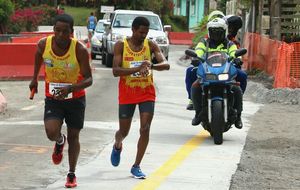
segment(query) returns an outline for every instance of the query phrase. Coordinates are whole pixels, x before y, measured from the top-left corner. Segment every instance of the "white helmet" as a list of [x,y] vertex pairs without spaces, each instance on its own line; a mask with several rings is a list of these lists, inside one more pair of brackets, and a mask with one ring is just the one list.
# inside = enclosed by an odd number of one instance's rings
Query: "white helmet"
[[208,22],[207,24],[207,28],[209,31],[209,28],[222,28],[226,31],[228,26],[227,25],[227,24],[225,20],[220,18],[214,18],[214,19]]
[[221,18],[215,18],[207,23],[207,27],[208,33],[209,38],[213,40],[217,43],[222,42],[226,39],[227,33],[227,24],[225,20]]
[[208,21],[210,21],[214,19],[215,18],[223,18],[225,16],[224,13],[218,10],[214,10],[216,11],[212,11],[208,16]]

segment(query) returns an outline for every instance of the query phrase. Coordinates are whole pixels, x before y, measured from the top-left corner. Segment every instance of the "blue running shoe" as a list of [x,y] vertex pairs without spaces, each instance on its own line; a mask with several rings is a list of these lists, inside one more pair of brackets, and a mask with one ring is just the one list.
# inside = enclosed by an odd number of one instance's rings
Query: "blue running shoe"
[[111,157],[111,164],[116,167],[119,165],[120,161],[120,156],[122,149],[123,148],[119,149],[116,149],[114,145],[112,150]]
[[131,174],[132,174],[134,178],[139,179],[146,179],[146,175],[141,171],[140,166],[132,166],[131,170]]

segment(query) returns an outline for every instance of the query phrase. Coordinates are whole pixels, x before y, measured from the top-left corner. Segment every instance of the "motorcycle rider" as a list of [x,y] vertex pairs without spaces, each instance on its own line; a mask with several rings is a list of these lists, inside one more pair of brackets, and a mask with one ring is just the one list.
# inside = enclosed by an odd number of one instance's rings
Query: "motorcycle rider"
[[[224,16],[224,14],[220,11],[213,11],[208,17],[208,21],[209,21],[215,18],[222,18],[227,22],[228,28],[228,33],[227,37],[228,39],[236,44],[237,48],[240,48],[240,44],[236,37],[239,29],[242,28],[243,22],[240,16],[230,15]],[[194,110],[193,101],[192,103],[191,96],[191,88],[192,84],[196,79],[196,72],[197,68],[192,65],[186,69],[186,78],[185,76],[186,89],[188,93],[188,97],[190,100],[186,108],[188,110]],[[237,75],[236,80],[241,83],[240,84],[243,94],[245,92],[247,84],[247,75],[242,69],[241,71],[241,66],[243,63],[241,59],[239,58],[235,58],[235,65],[237,69]]]
[[[189,102],[186,108],[188,110],[194,110],[194,108],[191,96],[191,89],[192,83],[197,79],[196,70],[197,72],[197,67],[194,66],[192,62],[192,65],[190,66],[186,69],[186,73],[185,80],[186,88],[188,95]],[[214,11],[212,11],[208,16],[208,21],[210,21],[214,19],[215,18],[224,18],[225,16],[223,12],[216,10]],[[207,38],[207,35],[204,37]]]
[[[240,28],[242,28],[243,22],[241,17],[233,15],[228,15],[223,18],[227,21],[228,27],[228,33],[227,37],[230,41],[234,42],[237,46],[237,48],[240,48],[240,44],[238,40],[236,39],[237,33]],[[237,71],[237,75],[236,79],[239,83],[240,81],[240,86],[244,94],[247,84],[247,75],[242,69],[241,71],[241,66],[243,63],[240,58],[236,58],[235,60]]]
[[[227,24],[225,20],[220,18],[216,18],[211,21],[209,21],[207,25],[208,35],[208,39],[203,39],[196,45],[195,51],[198,57],[202,57],[207,52],[220,51],[227,52],[229,56],[235,57],[235,51],[237,50],[237,46],[231,41],[227,39],[226,33],[227,29]],[[194,107],[195,111],[195,116],[192,121],[192,125],[198,125],[201,123],[202,97],[202,89],[198,78],[192,85],[191,94]],[[243,126],[241,119],[242,105],[242,91],[240,87],[233,85],[231,90],[234,92],[234,107],[237,111],[237,118],[235,122],[235,127],[241,129]]]

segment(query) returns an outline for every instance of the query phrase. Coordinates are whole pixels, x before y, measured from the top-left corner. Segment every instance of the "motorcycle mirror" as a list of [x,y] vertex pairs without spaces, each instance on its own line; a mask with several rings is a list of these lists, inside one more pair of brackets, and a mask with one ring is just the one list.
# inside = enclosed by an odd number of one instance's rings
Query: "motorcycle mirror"
[[196,52],[190,49],[186,49],[188,50],[185,50],[185,54],[191,57],[197,57],[197,54],[195,53]]
[[235,57],[238,57],[243,55],[247,53],[247,49],[243,48],[239,48],[241,49],[236,50],[235,55]]

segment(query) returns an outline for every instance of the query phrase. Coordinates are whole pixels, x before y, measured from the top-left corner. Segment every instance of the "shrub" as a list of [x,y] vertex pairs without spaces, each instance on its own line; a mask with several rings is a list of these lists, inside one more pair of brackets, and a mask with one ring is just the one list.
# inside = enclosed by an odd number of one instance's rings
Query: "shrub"
[[26,9],[22,9],[16,10],[14,15],[12,15],[11,20],[11,25],[15,25],[15,24],[19,25],[20,29],[20,31],[32,31],[36,30],[38,25],[41,21],[42,20],[42,16],[39,16],[44,14],[42,10],[34,10],[30,8],[24,8]]
[[38,25],[52,25],[54,17],[58,14],[62,14],[63,10],[57,10],[56,8],[48,6],[49,5],[40,5],[42,6],[38,6],[31,8],[17,9],[10,19],[10,23],[8,25],[8,33],[18,34],[19,33],[23,31],[29,31],[29,32],[38,30],[37,29]]
[[45,4],[42,5],[38,7],[35,7],[32,9],[37,10],[42,10],[44,15],[43,14],[42,19],[40,23],[38,24],[41,25],[53,25],[54,19],[57,14],[62,14],[64,11],[60,9],[58,10],[54,7],[49,6]]
[[198,42],[199,44],[200,39],[205,37],[207,34],[207,30],[206,26],[208,21],[208,16],[204,16],[206,17],[203,17],[201,21],[198,26],[199,27],[195,27],[194,29],[195,31],[195,35],[193,39],[193,47],[197,45]]
[[10,15],[13,13],[14,7],[13,3],[9,0],[0,0],[0,33],[5,33],[5,26],[9,21]]
[[172,31],[177,32],[187,31],[187,21],[185,16],[181,16],[175,15],[177,16],[170,16],[166,15],[162,17],[163,23],[166,24],[171,25],[172,29]]

